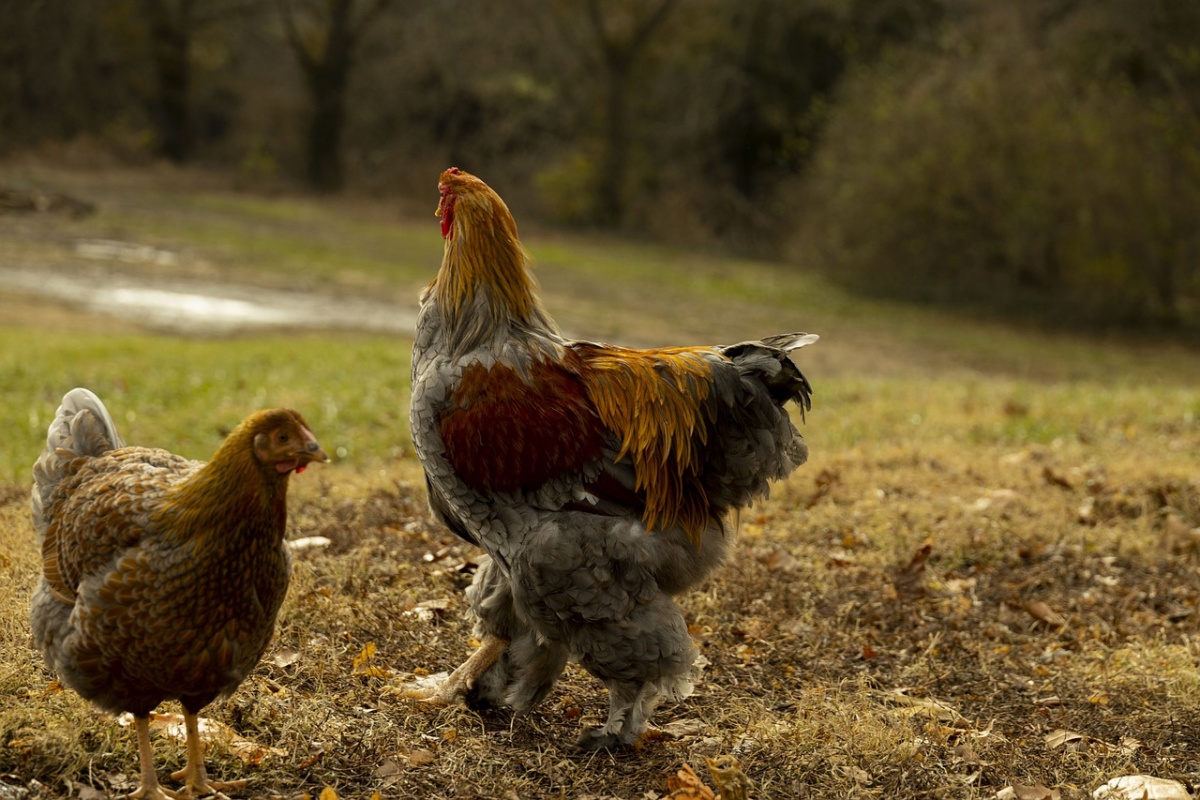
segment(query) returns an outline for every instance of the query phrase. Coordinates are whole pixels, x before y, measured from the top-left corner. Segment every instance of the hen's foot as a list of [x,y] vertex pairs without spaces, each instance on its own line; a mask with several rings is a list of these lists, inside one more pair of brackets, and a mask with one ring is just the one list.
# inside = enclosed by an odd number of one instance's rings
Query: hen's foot
[[185,783],[183,788],[171,794],[176,800],[192,800],[199,797],[210,797],[216,800],[230,800],[223,792],[244,789],[248,784],[248,780],[224,781],[209,781],[204,763],[197,713],[184,708],[187,758],[185,767],[171,774],[171,779]]
[[508,645],[508,641],[498,637],[486,636],[478,649],[440,684],[433,686],[415,686],[401,687],[397,690],[399,694],[433,707],[443,707],[464,704],[469,692],[476,682],[500,657]]
[[[186,784],[183,789],[168,793],[174,800],[193,800],[200,797],[213,798],[213,800],[230,800],[224,792],[236,792],[246,788],[249,780],[221,781],[212,781],[202,778],[201,782]],[[188,770],[186,767],[171,774],[171,780],[186,781],[188,777]]]

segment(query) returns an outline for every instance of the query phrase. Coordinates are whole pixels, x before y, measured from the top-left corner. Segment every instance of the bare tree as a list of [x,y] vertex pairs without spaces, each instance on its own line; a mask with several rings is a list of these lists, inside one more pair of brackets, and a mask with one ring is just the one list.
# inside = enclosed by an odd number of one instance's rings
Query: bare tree
[[335,191],[341,187],[344,180],[341,149],[346,117],[346,95],[357,49],[365,33],[393,0],[325,0],[323,14],[311,11],[302,19],[290,0],[277,0],[287,37],[303,73],[312,105],[306,144],[306,167],[309,184],[320,191]]
[[601,113],[600,146],[594,201],[596,221],[608,225],[620,224],[626,208],[625,191],[629,170],[631,142],[630,124],[635,76],[644,63],[648,49],[656,34],[678,4],[678,0],[624,0],[620,2],[587,0],[581,6],[574,2],[557,3],[555,18],[560,36],[570,51],[569,58],[581,60],[587,72],[598,77]]
[[192,154],[195,142],[192,115],[192,44],[197,33],[222,19],[242,15],[253,9],[259,0],[239,0],[198,2],[194,0],[140,0],[147,21],[152,59],[155,67],[156,89],[151,107],[153,120],[158,132],[157,148],[160,154],[177,163],[187,161]]

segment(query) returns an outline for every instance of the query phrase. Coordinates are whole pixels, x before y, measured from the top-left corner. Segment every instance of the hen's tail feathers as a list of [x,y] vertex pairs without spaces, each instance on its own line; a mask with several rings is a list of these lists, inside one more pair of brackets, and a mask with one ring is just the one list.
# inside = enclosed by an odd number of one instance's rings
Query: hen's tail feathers
[[107,409],[95,394],[84,388],[75,388],[65,395],[48,430],[46,447],[33,466],[34,483],[31,503],[35,526],[42,535],[48,523],[44,512],[55,486],[65,476],[68,465],[75,459],[82,456],[94,457],[125,446]]

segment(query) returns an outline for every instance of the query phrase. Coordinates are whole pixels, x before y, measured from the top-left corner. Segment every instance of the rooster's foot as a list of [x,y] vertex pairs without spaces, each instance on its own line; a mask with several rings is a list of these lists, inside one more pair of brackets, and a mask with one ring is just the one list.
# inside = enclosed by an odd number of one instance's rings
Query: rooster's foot
[[467,695],[476,682],[500,657],[508,645],[508,640],[488,635],[476,651],[441,683],[433,686],[414,686],[400,687],[396,692],[401,695],[432,707],[445,707],[465,704]]
[[584,730],[570,749],[574,752],[579,754],[590,753],[602,750],[613,751],[635,749],[640,749],[647,740],[654,738],[654,732],[658,729],[652,729],[639,735],[632,735],[627,732],[623,733],[612,733],[607,728],[601,726]]

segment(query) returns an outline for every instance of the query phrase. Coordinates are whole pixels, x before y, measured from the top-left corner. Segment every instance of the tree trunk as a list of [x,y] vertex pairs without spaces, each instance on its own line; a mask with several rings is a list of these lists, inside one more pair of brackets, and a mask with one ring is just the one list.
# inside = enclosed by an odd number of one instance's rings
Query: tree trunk
[[289,41],[304,73],[312,105],[306,145],[307,178],[311,186],[319,191],[332,192],[341,188],[344,181],[342,154],[342,137],[346,120],[346,95],[354,63],[354,51],[363,34],[377,17],[390,5],[391,0],[374,0],[353,20],[356,0],[326,0],[324,22],[317,37],[306,40],[301,33],[290,0],[277,0]]
[[185,162],[192,155],[193,139],[190,100],[191,73],[190,54],[192,27],[192,0],[181,0],[177,5],[164,0],[146,0],[143,4],[150,21],[151,46],[157,81],[154,115],[158,132],[157,150],[160,154],[177,163]]
[[308,81],[313,105],[307,140],[307,175],[310,184],[319,191],[332,192],[341,188],[344,181],[341,142],[346,119],[345,97],[349,71],[349,55],[346,51],[335,58],[332,39],[327,59],[308,75]]
[[629,127],[630,79],[639,58],[652,38],[654,31],[665,21],[678,0],[661,0],[636,20],[625,36],[608,31],[599,0],[589,0],[587,10],[592,32],[598,42],[601,65],[604,71],[604,100],[605,118],[603,124],[602,152],[595,192],[597,222],[606,225],[620,225],[625,214],[625,195],[629,158]]
[[623,188],[626,181],[628,158],[628,85],[629,65],[627,60],[621,59],[620,63],[610,64],[606,77],[604,106],[606,111],[604,131],[603,149],[596,189],[596,205],[597,221],[604,225],[616,225],[620,223],[624,212]]

